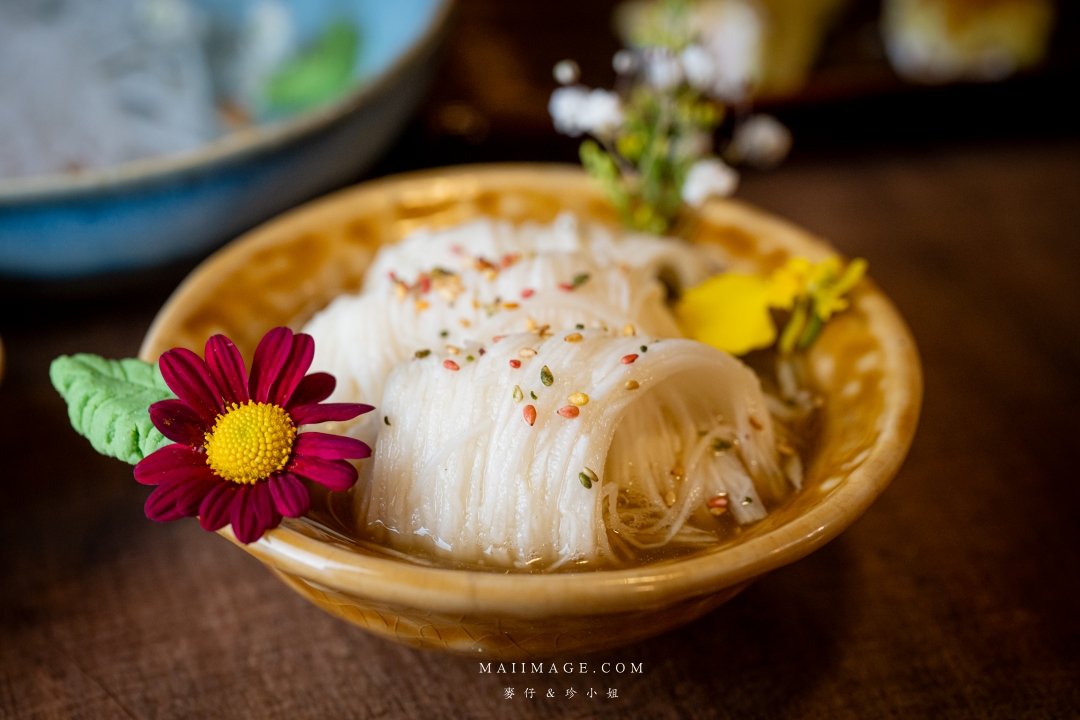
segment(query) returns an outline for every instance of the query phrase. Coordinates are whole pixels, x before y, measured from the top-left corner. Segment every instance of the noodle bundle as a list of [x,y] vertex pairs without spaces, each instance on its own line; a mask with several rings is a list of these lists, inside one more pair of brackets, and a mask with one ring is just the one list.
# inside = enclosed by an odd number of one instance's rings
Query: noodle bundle
[[332,401],[380,403],[385,380],[395,365],[419,350],[489,341],[493,335],[582,325],[618,331],[626,324],[658,337],[679,337],[679,331],[665,304],[667,289],[657,278],[663,274],[676,284],[690,285],[702,280],[701,261],[693,249],[680,241],[635,235],[616,240],[607,229],[593,225],[580,227],[573,215],[563,214],[551,225],[524,224],[517,226],[485,219],[442,231],[419,231],[396,244],[382,248],[366,275],[361,295],[340,296],[303,328],[315,339],[316,352],[312,368],[333,373],[340,381]]
[[[378,252],[359,295],[339,297],[303,329],[317,341],[312,369],[332,372],[339,382],[331,401],[372,403],[381,410],[339,429],[374,445],[374,462],[363,465],[353,494],[354,518],[361,535],[403,552],[498,568],[556,569],[571,564],[617,564],[644,551],[672,546],[698,546],[719,542],[720,514],[744,525],[761,519],[789,488],[778,458],[776,429],[757,376],[737,359],[703,344],[683,339],[667,304],[669,287],[688,287],[703,280],[705,262],[698,250],[681,241],[643,236],[614,237],[610,231],[561,214],[551,225],[519,224],[484,219],[441,231],[420,231]],[[786,473],[796,486],[802,474]]]
[[694,528],[690,518],[711,522],[705,503],[711,498],[725,497],[737,522],[749,522],[765,516],[765,500],[775,500],[785,492],[771,419],[756,375],[739,361],[703,344],[681,339],[614,338],[600,330],[567,331],[540,342],[534,334],[513,334],[480,350],[467,348],[471,360],[441,352],[400,364],[389,377],[381,409],[387,420],[377,439],[373,477],[356,495],[357,516],[364,531],[394,548],[488,565],[554,569],[567,563],[617,559],[613,542],[639,548],[659,547],[671,542],[716,542],[716,534]]

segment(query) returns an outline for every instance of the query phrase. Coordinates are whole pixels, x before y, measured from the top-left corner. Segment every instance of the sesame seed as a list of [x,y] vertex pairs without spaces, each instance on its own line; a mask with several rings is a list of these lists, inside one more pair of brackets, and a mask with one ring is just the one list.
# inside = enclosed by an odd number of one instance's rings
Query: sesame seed
[[518,351],[519,357],[525,358],[529,358],[534,357],[537,353],[535,349],[525,347]]
[[553,376],[549,368],[545,364],[542,368],[540,372],[540,377],[541,381],[544,385],[549,387],[553,384],[554,380]]
[[637,390],[640,386],[638,382],[634,380],[629,380],[625,382],[624,387],[627,390]]
[[497,343],[504,339],[507,336],[503,335],[497,335],[492,338],[493,343]]
[[534,391],[530,391],[530,395],[532,399],[537,400],[538,398]]
[[444,329],[439,332],[439,336],[442,338],[446,338],[449,334],[448,330]]
[[637,333],[634,325],[630,324],[626,324],[622,329],[623,336],[633,336]]
[[471,323],[468,319],[464,318],[459,318],[459,322],[462,327],[466,328],[470,327]]
[[391,423],[388,417],[389,416],[384,416],[384,421],[385,425],[390,426],[391,426]]
[[503,308],[509,310],[513,310],[518,308],[519,304],[515,302],[503,302]]
[[580,333],[572,333],[564,337],[565,342],[577,343],[582,341],[583,337]]
[[572,405],[568,405],[559,409],[557,413],[564,418],[571,419],[578,417],[580,411],[578,407]]
[[472,355],[467,355],[465,359],[467,360],[465,361],[471,362],[475,360],[474,356]]
[[646,345],[642,345],[641,347],[640,345],[640,352],[642,352],[643,353],[648,351],[648,347]]
[[563,282],[558,284],[559,289],[564,291],[569,292],[574,290],[574,286],[572,284]]
[[460,348],[452,345],[447,345],[445,348],[446,352],[452,355],[458,355],[460,352]]
[[575,326],[577,330],[582,330],[586,327],[583,324],[579,323]]
[[423,311],[429,308],[431,306],[428,302],[421,300],[416,300],[414,306],[416,311],[419,312]]
[[621,357],[621,364],[630,364],[634,363],[639,356],[636,354],[629,354]]
[[526,405],[523,409],[523,416],[525,421],[529,426],[533,426],[535,422],[536,418],[536,408],[532,405]]
[[583,472],[579,472],[579,480],[585,489],[591,489],[592,485],[592,480]]
[[444,369],[445,368],[452,371],[458,371],[460,368],[458,364],[452,360],[448,359],[443,362]]
[[535,294],[535,290],[527,288],[521,291],[521,296],[523,299],[527,299],[531,297]]
[[523,398],[523,394],[519,386],[515,385],[512,392],[512,397],[515,403],[520,402]]
[[515,359],[511,359],[509,362],[510,366],[515,369],[520,368],[521,364],[520,360]]
[[676,493],[672,490],[668,490],[665,495],[664,500],[667,507],[672,507],[675,503],[677,499]]
[[756,430],[763,430],[763,425],[755,417],[751,416],[749,418],[749,424]]
[[423,349],[416,351],[414,355],[417,359],[421,359],[425,358],[431,354],[431,351],[428,349]]
[[717,517],[722,515],[726,512],[726,508],[722,507],[714,507],[709,509],[710,514]]
[[708,507],[713,508],[724,508],[728,506],[728,500],[726,494],[721,494],[707,500]]
[[579,392],[571,394],[568,398],[568,402],[576,406],[582,406],[587,405],[590,399],[588,395],[584,393]]

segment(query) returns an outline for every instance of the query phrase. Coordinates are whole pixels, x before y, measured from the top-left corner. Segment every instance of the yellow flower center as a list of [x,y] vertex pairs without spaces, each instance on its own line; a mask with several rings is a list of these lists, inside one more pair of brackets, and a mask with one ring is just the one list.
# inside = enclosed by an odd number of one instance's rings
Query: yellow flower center
[[224,414],[217,416],[213,429],[205,435],[207,463],[216,474],[230,481],[243,484],[251,484],[269,477],[272,473],[282,470],[288,462],[296,435],[296,429],[289,414],[280,406],[250,401],[244,405],[232,404]]

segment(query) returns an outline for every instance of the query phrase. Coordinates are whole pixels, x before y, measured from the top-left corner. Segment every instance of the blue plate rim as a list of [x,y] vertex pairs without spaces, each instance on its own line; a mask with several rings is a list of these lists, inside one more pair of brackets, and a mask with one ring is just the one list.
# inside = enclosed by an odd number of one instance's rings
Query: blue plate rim
[[0,179],[0,207],[63,199],[103,191],[110,192],[137,186],[177,180],[272,151],[293,141],[332,124],[350,114],[371,98],[391,89],[399,77],[405,74],[410,66],[436,49],[446,30],[457,0],[436,0],[436,5],[423,32],[382,71],[333,104],[277,122],[243,128],[204,144],[190,152],[154,156],[94,170]]

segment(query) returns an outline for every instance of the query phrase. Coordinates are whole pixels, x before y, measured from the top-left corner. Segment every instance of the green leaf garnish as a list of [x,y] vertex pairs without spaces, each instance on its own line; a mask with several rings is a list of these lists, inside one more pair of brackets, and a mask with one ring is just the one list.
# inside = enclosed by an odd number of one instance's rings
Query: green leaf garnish
[[148,412],[150,404],[176,397],[165,383],[157,366],[137,359],[109,360],[90,353],[56,358],[50,366],[50,380],[67,404],[69,417],[74,429],[89,440],[97,452],[134,464],[158,449],[172,443],[153,427]]
[[349,22],[338,21],[329,24],[325,32],[316,42],[282,64],[276,74],[267,82],[266,95],[268,107],[275,112],[295,112],[305,110],[338,98],[346,92],[353,82],[353,72],[359,45],[359,35],[356,28]]

